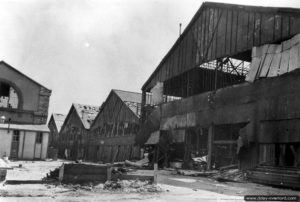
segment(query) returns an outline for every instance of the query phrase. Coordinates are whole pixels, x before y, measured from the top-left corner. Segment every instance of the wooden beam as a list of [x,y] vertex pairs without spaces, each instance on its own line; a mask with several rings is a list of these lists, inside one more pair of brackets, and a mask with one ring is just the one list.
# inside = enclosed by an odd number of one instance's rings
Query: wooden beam
[[216,140],[218,141],[213,141],[213,144],[235,144],[238,142],[235,140]]
[[210,170],[212,166],[212,153],[213,147],[214,131],[214,126],[213,124],[209,127],[208,136],[208,150],[207,165],[208,170]]

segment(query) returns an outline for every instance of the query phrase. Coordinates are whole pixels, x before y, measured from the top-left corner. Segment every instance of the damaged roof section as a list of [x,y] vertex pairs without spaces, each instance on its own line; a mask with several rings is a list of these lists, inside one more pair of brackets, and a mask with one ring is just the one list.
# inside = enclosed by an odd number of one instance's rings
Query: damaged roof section
[[289,40],[284,41],[280,44],[266,44],[262,46],[258,47],[254,47],[252,50],[252,60],[251,67],[249,73],[246,78],[246,81],[252,82],[256,79],[268,77],[275,77],[295,70],[296,69],[300,68],[300,61],[299,57],[300,49],[300,34],[298,34]]
[[184,31],[177,40],[172,47],[159,64],[148,80],[147,80],[141,90],[149,92],[154,85],[158,82],[162,82],[181,74],[193,68],[198,68],[203,64],[208,62],[227,57],[239,60],[251,62],[251,51],[253,46],[261,46],[265,44],[278,43],[291,38],[296,34],[300,32],[300,9],[284,8],[250,6],[229,4],[204,2]]
[[112,91],[116,93],[117,95],[130,109],[137,117],[140,117],[141,111],[141,101],[142,97],[141,93],[132,92],[120,90],[113,89]]
[[78,115],[81,120],[81,121],[86,129],[89,129],[95,118],[99,112],[100,111],[100,107],[99,106],[95,106],[89,105],[79,104],[73,103],[73,105],[75,109],[78,114]]
[[62,126],[65,120],[66,116],[66,115],[55,113],[53,114],[52,115],[52,116],[56,126],[58,132],[60,132]]

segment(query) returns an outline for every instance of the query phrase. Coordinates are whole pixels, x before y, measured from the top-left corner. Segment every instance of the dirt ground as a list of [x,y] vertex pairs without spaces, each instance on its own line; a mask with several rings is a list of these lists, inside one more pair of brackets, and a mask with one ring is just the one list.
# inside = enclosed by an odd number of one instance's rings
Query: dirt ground
[[[144,193],[134,192],[110,191],[103,189],[103,183],[95,186],[63,185],[58,183],[44,184],[20,184],[16,185],[4,184],[0,184],[0,201],[46,201],[132,201],[205,201],[209,202],[216,201],[230,201],[237,202],[244,201],[242,196],[249,194],[279,194],[300,195],[298,191],[268,187],[251,183],[220,183],[208,178],[200,177],[190,177],[175,175],[168,171],[160,171],[158,177],[158,185],[162,191],[153,193],[149,192]],[[64,161],[59,160],[57,161],[20,161],[12,162],[14,169],[8,171],[6,180],[41,180],[51,170],[61,165]],[[22,167],[17,166],[22,163]]]

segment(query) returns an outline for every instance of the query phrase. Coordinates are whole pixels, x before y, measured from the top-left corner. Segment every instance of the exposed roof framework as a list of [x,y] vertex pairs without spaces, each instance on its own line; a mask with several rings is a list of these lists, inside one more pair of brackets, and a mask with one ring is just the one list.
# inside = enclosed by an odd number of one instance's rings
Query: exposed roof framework
[[[251,60],[251,50],[253,46],[259,46],[269,43],[278,43],[291,37],[300,32],[300,9],[267,7],[247,6],[228,4],[204,2],[182,34],[175,43],[143,86],[142,90],[148,92],[158,81],[163,82],[190,70],[204,65],[213,61],[222,60],[229,58],[250,62]],[[240,70],[236,68],[232,73],[235,71],[240,73]]]

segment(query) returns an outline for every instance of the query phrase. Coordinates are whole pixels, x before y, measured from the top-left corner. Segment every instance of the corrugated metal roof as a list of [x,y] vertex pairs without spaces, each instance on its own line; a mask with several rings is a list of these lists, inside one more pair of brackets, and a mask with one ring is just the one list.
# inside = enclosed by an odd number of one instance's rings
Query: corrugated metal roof
[[53,113],[53,115],[52,113],[53,119],[56,125],[58,131],[59,133],[66,117],[66,115]]
[[100,107],[98,106],[87,105],[81,104],[77,104],[73,103],[73,105],[77,112],[83,124],[86,129],[89,129],[92,123],[96,117],[100,110]]
[[10,129],[29,131],[47,132],[50,132],[48,126],[46,125],[31,125],[27,124],[29,125],[15,124],[0,124],[0,129]]

